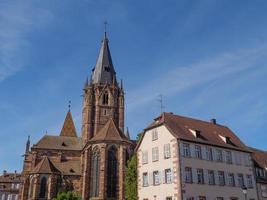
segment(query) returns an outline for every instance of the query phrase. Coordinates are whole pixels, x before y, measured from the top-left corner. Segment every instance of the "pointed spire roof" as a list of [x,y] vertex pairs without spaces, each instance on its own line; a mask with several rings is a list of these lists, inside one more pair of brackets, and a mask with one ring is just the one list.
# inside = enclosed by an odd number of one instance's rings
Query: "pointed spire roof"
[[30,149],[30,137],[29,135],[26,143],[25,154],[29,153]]
[[72,118],[71,111],[69,110],[66,116],[63,126],[61,131],[60,136],[73,137],[77,137],[76,129]]
[[126,136],[129,140],[130,138],[129,128],[127,126],[126,134]]
[[92,141],[106,140],[111,141],[125,141],[130,142],[128,138],[125,135],[125,134],[120,131],[121,130],[117,128],[112,118],[110,118],[108,122],[105,125],[91,140]]
[[116,77],[116,73],[113,66],[111,55],[109,47],[109,42],[107,36],[105,31],[104,39],[102,41],[100,52],[98,57],[97,62],[93,71],[92,78],[93,85],[94,84],[98,83],[99,84],[107,84],[105,83],[112,84],[114,80],[117,85]]
[[55,166],[50,159],[46,156],[36,165],[37,166],[33,169],[32,173],[35,174],[35,173],[42,174],[46,174],[61,173]]

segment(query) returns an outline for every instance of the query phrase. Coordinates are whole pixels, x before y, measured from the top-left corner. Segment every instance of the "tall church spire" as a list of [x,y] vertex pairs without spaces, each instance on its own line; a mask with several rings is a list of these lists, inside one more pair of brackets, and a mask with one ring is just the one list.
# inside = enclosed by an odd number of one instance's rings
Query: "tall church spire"
[[105,30],[104,38],[102,41],[101,47],[97,61],[97,62],[93,71],[92,80],[93,84],[107,84],[105,83],[112,84],[113,82],[114,79],[116,84],[117,84],[116,77],[116,73],[113,66],[112,59],[109,47],[109,42],[108,40],[106,31]]
[[25,154],[29,153],[30,149],[30,137],[29,135],[26,143]]

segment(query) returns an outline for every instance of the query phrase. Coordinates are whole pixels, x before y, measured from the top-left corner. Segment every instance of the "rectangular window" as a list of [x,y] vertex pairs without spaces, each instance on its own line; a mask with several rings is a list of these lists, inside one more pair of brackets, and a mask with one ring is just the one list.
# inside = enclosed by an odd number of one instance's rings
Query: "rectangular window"
[[252,175],[247,175],[247,187],[249,188],[253,188],[253,184]]
[[192,168],[189,167],[185,167],[185,182],[188,183],[192,183],[193,182],[192,177]]
[[222,150],[218,149],[216,149],[216,161],[221,162],[223,161]]
[[158,161],[159,157],[158,147],[153,147],[152,150],[152,160],[153,162]]
[[206,147],[206,159],[210,161],[214,160],[213,159],[212,148],[210,147]]
[[164,158],[167,159],[171,157],[170,144],[164,144]]
[[225,184],[225,176],[223,171],[218,171],[218,175],[219,183],[220,186],[224,186]]
[[208,170],[208,179],[209,185],[215,185],[215,178],[214,171],[212,170]]
[[190,157],[191,156],[190,149],[190,145],[186,143],[183,143],[183,155],[186,157]]
[[172,182],[172,173],[171,169],[165,169],[165,183],[167,183],[167,184]]
[[238,185],[239,187],[243,187],[244,185],[244,178],[243,174],[239,173],[238,176]]
[[201,146],[199,145],[195,145],[195,154],[196,158],[201,159],[202,159],[202,157]]
[[158,138],[158,134],[157,129],[153,129],[152,132],[152,141],[159,139]]
[[148,173],[146,172],[144,173],[143,174],[143,184],[144,188],[146,186],[148,186]]
[[153,174],[153,184],[155,185],[159,185],[160,183],[159,171],[154,171]]
[[204,196],[199,196],[199,200],[206,200],[206,197]]
[[232,164],[232,155],[231,151],[226,151],[226,163],[231,164]]
[[194,200],[194,197],[187,197],[186,200]]
[[172,197],[166,197],[166,200],[172,200]]
[[197,169],[197,183],[200,184],[204,184],[204,174],[203,169]]
[[148,162],[148,152],[147,151],[143,151],[142,154],[142,164],[147,164]]
[[235,187],[235,180],[234,173],[228,173],[228,185],[234,187]]

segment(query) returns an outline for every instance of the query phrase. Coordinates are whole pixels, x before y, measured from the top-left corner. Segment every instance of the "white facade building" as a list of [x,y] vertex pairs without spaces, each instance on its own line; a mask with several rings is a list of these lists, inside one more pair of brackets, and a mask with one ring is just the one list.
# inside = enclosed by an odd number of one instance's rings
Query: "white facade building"
[[[215,119],[211,122],[207,122],[179,116],[168,113],[164,113],[154,121],[144,132],[136,149],[138,157],[138,199],[143,200],[228,200],[233,200],[244,199],[248,200],[257,199],[256,185],[251,158],[251,153],[247,148],[235,135],[231,130],[224,126],[216,124]],[[247,194],[245,195],[241,189],[247,187]]]

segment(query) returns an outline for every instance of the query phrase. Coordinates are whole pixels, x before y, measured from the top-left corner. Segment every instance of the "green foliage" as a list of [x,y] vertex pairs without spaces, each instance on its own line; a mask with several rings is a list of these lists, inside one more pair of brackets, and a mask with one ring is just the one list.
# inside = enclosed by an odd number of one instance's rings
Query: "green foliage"
[[127,163],[126,171],[125,184],[125,194],[126,200],[137,200],[137,157],[135,153]]
[[57,197],[52,199],[55,200],[83,200],[74,192],[70,192],[71,191],[67,192],[64,192],[58,193]]

